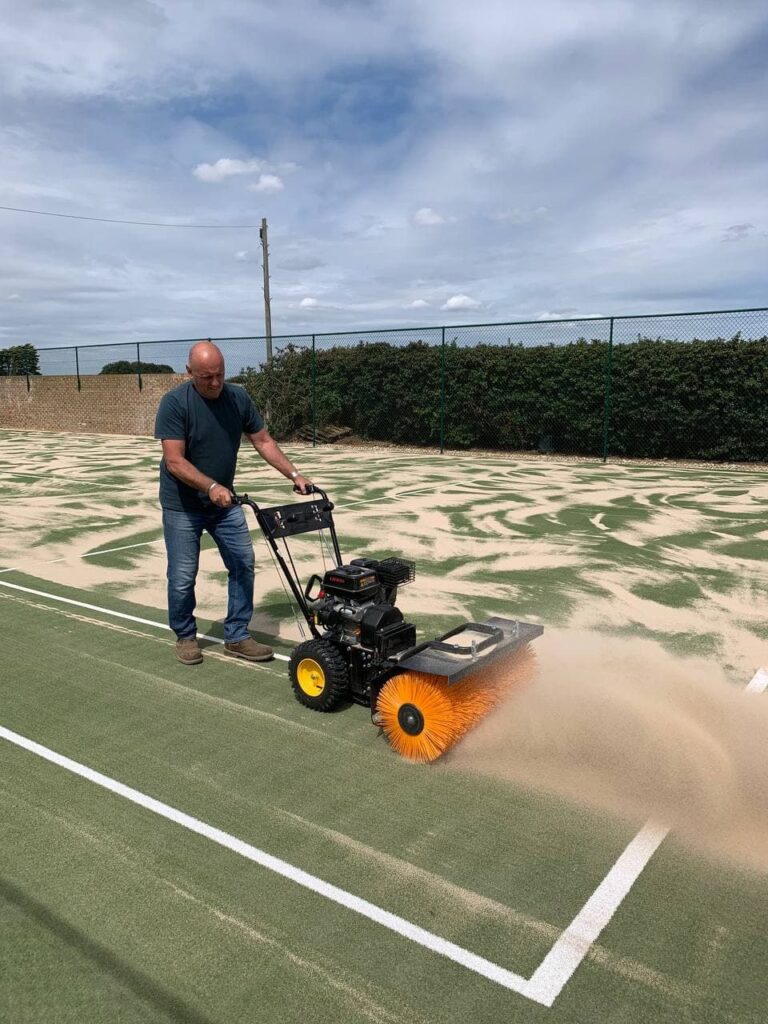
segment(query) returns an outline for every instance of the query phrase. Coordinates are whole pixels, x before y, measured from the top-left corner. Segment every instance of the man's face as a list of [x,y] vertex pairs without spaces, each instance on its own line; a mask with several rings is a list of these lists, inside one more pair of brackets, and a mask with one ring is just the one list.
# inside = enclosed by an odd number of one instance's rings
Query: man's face
[[187,367],[188,372],[192,378],[195,389],[206,399],[217,399],[222,391],[225,378],[225,371],[223,359],[200,367]]

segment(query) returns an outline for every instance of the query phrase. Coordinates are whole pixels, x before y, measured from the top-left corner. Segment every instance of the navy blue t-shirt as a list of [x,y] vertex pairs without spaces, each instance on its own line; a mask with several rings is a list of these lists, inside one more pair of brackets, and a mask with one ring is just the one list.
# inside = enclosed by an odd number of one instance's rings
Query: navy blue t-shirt
[[[164,394],[157,411],[154,435],[156,439],[185,441],[185,458],[199,470],[229,489],[233,486],[238,451],[243,433],[251,434],[259,431],[265,426],[248,393],[241,387],[226,382],[218,399],[209,400],[199,394],[190,380]],[[180,481],[169,472],[163,459],[160,463],[160,502],[162,507],[170,510],[207,511],[213,506],[206,495]]]

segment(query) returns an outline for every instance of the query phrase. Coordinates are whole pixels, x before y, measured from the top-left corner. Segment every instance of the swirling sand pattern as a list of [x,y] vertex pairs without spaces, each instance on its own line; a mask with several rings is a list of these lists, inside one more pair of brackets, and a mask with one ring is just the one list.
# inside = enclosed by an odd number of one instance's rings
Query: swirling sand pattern
[[[355,448],[288,448],[292,458],[334,497],[343,554],[350,556],[396,553],[417,560],[417,581],[401,593],[400,606],[424,631],[441,631],[463,618],[481,619],[492,613],[518,616],[553,626],[652,638],[677,653],[713,656],[726,671],[741,679],[766,659],[768,643],[768,473],[682,467],[517,460],[511,457]],[[104,591],[163,613],[165,578],[157,490],[158,444],[151,439],[0,431],[0,475],[5,500],[0,540],[0,569],[14,568],[45,580],[81,587],[93,594]],[[260,595],[253,628],[292,639],[298,636],[296,622],[265,545],[257,541]],[[237,486],[268,505],[291,501],[289,487],[254,455],[242,450]],[[207,544],[203,553],[199,613],[203,618],[219,619],[225,603],[226,577],[216,552]],[[295,557],[303,574],[321,570],[323,562],[315,536],[295,543]]]

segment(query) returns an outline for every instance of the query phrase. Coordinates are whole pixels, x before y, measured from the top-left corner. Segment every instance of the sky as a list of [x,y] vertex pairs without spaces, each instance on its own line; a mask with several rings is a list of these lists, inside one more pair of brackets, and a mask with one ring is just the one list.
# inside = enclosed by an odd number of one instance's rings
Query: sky
[[[25,0],[0,0],[0,206],[62,214],[67,218],[0,210],[0,347],[264,334],[264,310],[259,223],[268,220],[273,333],[280,334],[768,306],[768,5],[762,0],[460,0]],[[94,222],[82,217],[155,222],[159,227]]]

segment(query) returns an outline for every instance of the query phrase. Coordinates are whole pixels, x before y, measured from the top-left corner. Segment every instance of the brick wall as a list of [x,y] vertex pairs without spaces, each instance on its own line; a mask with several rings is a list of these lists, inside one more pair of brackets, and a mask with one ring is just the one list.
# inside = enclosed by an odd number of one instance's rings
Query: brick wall
[[98,375],[81,377],[81,390],[77,391],[77,376],[29,376],[29,391],[26,377],[0,377],[0,427],[37,430],[136,435],[152,435],[157,407],[162,396],[169,390],[187,379],[186,375],[166,374],[141,375],[143,387],[140,391],[136,375]]

